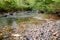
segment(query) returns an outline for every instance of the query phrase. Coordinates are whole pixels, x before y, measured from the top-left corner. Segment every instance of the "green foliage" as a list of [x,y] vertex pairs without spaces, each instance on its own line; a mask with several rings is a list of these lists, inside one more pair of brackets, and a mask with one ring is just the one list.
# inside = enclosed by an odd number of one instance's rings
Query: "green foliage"
[[54,0],[52,1],[59,2],[60,2],[60,0]]
[[29,9],[29,8],[33,10],[45,10],[49,11],[56,10],[58,7],[60,11],[60,0],[0,0],[0,9],[8,11],[17,10],[23,10],[24,12],[25,9]]

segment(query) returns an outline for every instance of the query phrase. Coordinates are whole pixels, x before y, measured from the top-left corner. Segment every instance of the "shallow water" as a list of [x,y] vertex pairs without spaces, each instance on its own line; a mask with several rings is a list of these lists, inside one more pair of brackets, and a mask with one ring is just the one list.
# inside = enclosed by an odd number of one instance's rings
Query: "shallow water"
[[[49,30],[53,29],[51,27],[52,26],[52,23],[54,25],[56,22],[57,24],[56,24],[57,26],[55,26],[53,28],[55,31],[58,31],[59,25],[58,24],[60,24],[60,23],[57,23],[58,20],[60,22],[59,20],[60,19],[59,17],[53,15],[46,15],[46,14],[22,14],[20,15],[19,13],[17,16],[16,15],[13,15],[13,16],[2,17],[2,18],[0,18],[1,21],[0,24],[1,26],[0,26],[0,29],[2,30],[0,31],[1,33],[0,34],[2,33],[2,35],[1,36],[5,34],[3,32],[10,33],[6,35],[11,35],[11,37],[8,38],[8,39],[6,38],[6,40],[10,39],[10,40],[14,40],[15,38],[16,40],[20,40],[21,38],[24,39],[24,36],[26,36],[29,37],[27,35],[33,36],[31,38],[34,38],[32,40],[34,39],[36,40],[35,38],[36,38],[37,36],[39,36],[37,40],[45,40],[46,39],[46,40],[50,40],[50,34],[52,38],[53,33],[49,32]],[[11,31],[9,31],[9,27]],[[7,27],[7,30],[6,30],[6,27]],[[15,34],[12,36],[12,34]],[[17,36],[17,33],[19,36]],[[4,31],[5,29],[6,31]],[[41,35],[41,33],[43,34]],[[3,38],[5,37],[3,36]],[[46,20],[46,19],[48,19]],[[2,25],[2,24],[4,24]],[[50,26],[48,27],[48,26]],[[58,27],[56,28],[56,27]],[[37,31],[35,32],[35,31]],[[14,35],[16,35],[14,36]],[[53,38],[55,38],[53,37]],[[19,16],[18,16],[19,15]],[[27,19],[26,19],[27,18]],[[56,29],[56,30],[55,29]],[[1,31],[2,31],[2,32]],[[60,31],[59,32],[60,32]],[[32,34],[31,33],[32,33]],[[35,35],[36,34],[36,35]],[[11,39],[10,38],[11,38]],[[4,40],[5,40],[5,39]]]

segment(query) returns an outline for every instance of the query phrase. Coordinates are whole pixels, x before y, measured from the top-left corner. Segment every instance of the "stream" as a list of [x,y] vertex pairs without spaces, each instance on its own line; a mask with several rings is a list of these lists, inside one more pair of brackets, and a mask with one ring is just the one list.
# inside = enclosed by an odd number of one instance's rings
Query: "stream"
[[[51,18],[50,19],[44,18],[40,16],[41,15],[36,13],[34,15],[33,13],[29,13],[29,14],[21,13],[21,14],[18,13],[17,15],[16,14],[13,14],[13,16],[8,14],[7,17],[2,17],[2,18],[6,18],[9,19],[10,18],[14,19],[12,20],[12,23],[11,23],[12,25],[11,25],[11,28],[12,30],[11,31],[12,31],[11,36],[12,36],[13,40],[60,40],[60,20],[55,20],[55,19]],[[38,20],[42,21],[42,20],[45,20],[46,22],[41,24],[34,24],[34,23],[31,23],[31,21],[28,21],[29,22],[23,23],[23,20],[22,23],[20,23],[20,26],[19,26],[16,21],[15,18],[27,18],[27,17],[32,17],[34,20],[32,21],[33,22],[33,21],[36,22],[35,19]],[[24,30],[24,27],[26,27],[26,29]],[[23,31],[21,34],[20,32]],[[22,31],[21,28],[23,28]],[[7,38],[6,40],[8,40]],[[25,26],[23,27],[23,26]],[[11,19],[10,19],[11,20]],[[21,24],[22,24],[22,25]],[[22,27],[21,27],[22,26]],[[21,30],[21,31],[20,30]],[[24,31],[23,31],[24,30]]]

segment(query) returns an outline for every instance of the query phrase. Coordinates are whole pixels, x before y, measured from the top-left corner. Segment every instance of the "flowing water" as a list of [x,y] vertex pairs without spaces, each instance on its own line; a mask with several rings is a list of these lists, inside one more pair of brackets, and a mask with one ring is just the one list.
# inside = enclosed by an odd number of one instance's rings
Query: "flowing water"
[[[11,25],[11,28],[12,30],[11,31],[12,31],[11,35],[15,40],[27,40],[28,39],[28,40],[54,40],[54,39],[57,40],[57,39],[55,39],[55,37],[57,38],[58,37],[59,37],[60,34],[59,33],[60,33],[60,20],[55,20],[55,18],[57,19],[60,19],[57,17],[54,16],[53,17],[48,16],[49,18],[43,18],[46,17],[46,15],[44,16],[40,14],[36,14],[36,13],[34,14],[29,13],[29,14],[24,14],[25,13],[17,14],[18,15],[14,14],[13,16],[9,15],[7,17],[4,18],[8,18],[6,20],[10,18],[10,20],[12,20],[12,23],[11,23],[12,25]],[[17,23],[18,20],[16,21],[15,19],[17,18],[20,19],[20,18],[27,18],[27,17],[32,17],[33,19],[30,19],[28,22],[26,21],[19,22],[19,24]],[[41,24],[40,23],[38,24],[38,22],[42,21],[42,20],[47,21]],[[27,28],[24,30],[24,27]],[[54,36],[56,33],[57,37],[56,36]],[[20,32],[23,31],[22,34]],[[21,28],[23,29],[21,30]],[[13,18],[11,19],[11,18]],[[24,22],[26,22],[24,23]],[[23,26],[25,26],[23,27]],[[57,31],[59,31],[57,32]],[[43,17],[42,16],[43,16]],[[12,19],[13,19],[13,20]],[[21,21],[21,20],[20,20]],[[10,22],[9,23],[10,23]],[[8,23],[7,23],[8,24]],[[20,30],[21,30],[21,31]],[[23,30],[24,30],[24,31]],[[51,32],[52,31],[52,32]],[[53,31],[54,31],[54,32]],[[21,35],[22,35],[22,36]],[[59,40],[59,39],[58,40]]]
[[12,23],[12,27],[10,28],[12,28],[14,33],[17,33],[19,28],[16,22],[17,21],[13,21]]

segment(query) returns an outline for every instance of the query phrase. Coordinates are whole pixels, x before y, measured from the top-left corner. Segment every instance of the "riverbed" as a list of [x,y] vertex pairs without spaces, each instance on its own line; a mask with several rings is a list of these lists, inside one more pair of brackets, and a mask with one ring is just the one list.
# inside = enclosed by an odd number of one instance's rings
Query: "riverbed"
[[[0,18],[1,22],[0,23],[0,36],[1,38],[0,39],[3,40],[28,40],[26,39],[31,40],[60,40],[60,35],[59,37],[60,33],[60,17],[54,16],[56,15],[46,14],[20,14],[22,15],[17,17],[14,13],[14,16],[9,15],[11,16],[9,16]],[[18,15],[20,15],[19,13]]]

